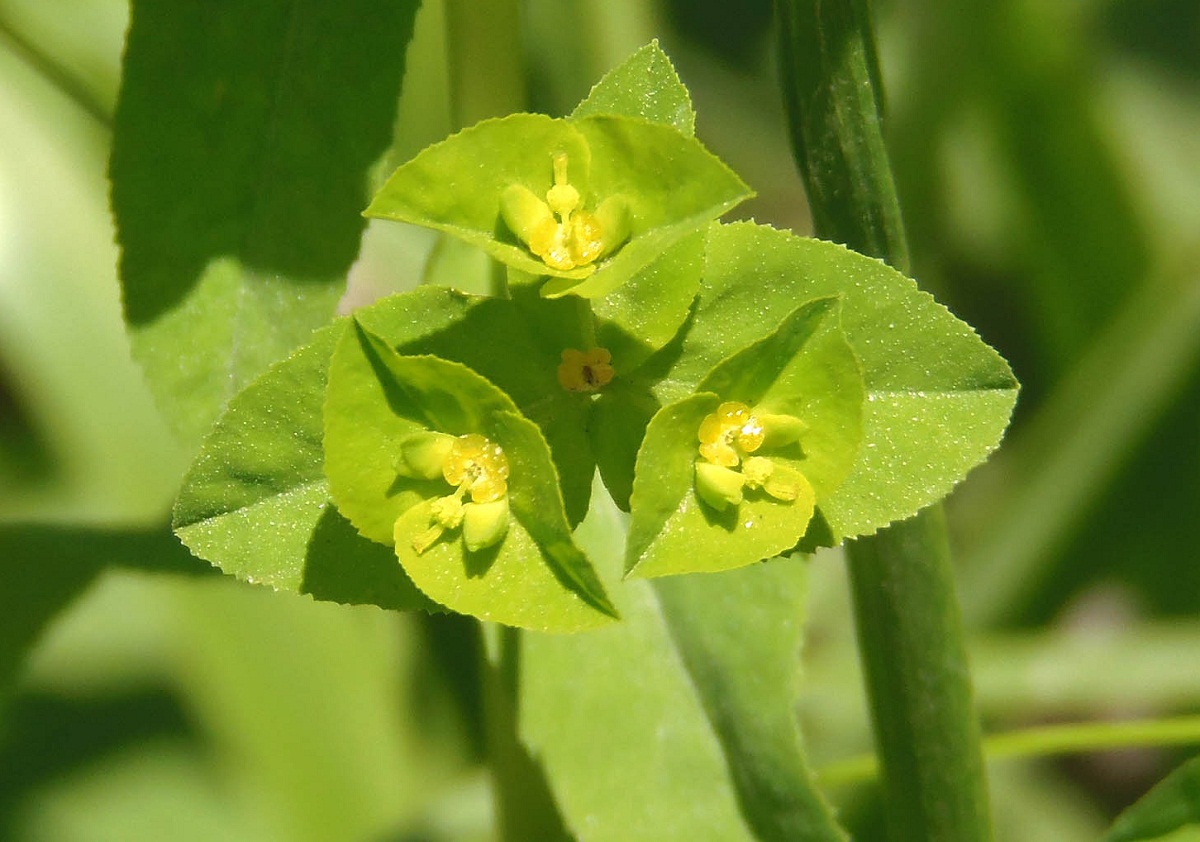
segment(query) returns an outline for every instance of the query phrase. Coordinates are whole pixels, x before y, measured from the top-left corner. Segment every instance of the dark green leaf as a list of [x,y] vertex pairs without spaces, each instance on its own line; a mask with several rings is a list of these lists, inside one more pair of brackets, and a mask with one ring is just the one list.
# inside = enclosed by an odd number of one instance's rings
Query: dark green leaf
[[188,444],[197,443],[229,397],[333,316],[347,270],[358,250],[367,170],[390,142],[405,51],[418,3],[409,1],[383,5],[359,0],[333,5],[294,0],[180,6],[139,0],[133,4],[111,162],[112,196],[122,249],[121,268],[127,317],[133,330],[135,352],[174,428]]
[[1104,838],[1104,842],[1145,842],[1162,839],[1192,839],[1191,835],[1174,836],[1177,831],[1186,833],[1185,828],[1190,828],[1192,834],[1200,834],[1200,757],[1188,761],[1173,771],[1133,805],[1120,814]]
[[803,627],[805,564],[795,559],[704,577],[670,579],[671,589],[632,579],[620,585],[622,529],[611,503],[594,508],[576,535],[613,586],[623,622],[581,636],[524,635],[521,653],[521,734],[543,766],[565,821],[578,837],[600,842],[690,842],[699,838],[739,842],[788,839],[835,840],[844,839],[821,802],[805,763],[794,716],[797,657]]

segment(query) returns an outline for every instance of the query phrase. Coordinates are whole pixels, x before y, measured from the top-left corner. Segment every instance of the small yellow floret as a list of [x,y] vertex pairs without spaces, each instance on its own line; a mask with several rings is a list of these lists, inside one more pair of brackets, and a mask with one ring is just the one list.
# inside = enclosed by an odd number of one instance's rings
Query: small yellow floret
[[463,491],[470,493],[473,502],[479,503],[496,501],[507,493],[508,463],[502,449],[480,434],[465,434],[457,438],[443,465],[443,476],[447,482]]
[[502,196],[501,208],[503,217],[510,228],[549,268],[564,271],[589,265],[622,243],[629,236],[628,203],[619,197],[610,197],[593,213],[582,209],[582,195],[568,180],[568,156],[561,152],[553,156],[554,184],[546,193],[544,202],[523,185],[511,185]]
[[585,352],[574,349],[565,349],[561,356],[562,361],[557,370],[557,380],[565,390],[575,392],[596,392],[612,381],[614,374],[611,354],[606,348],[596,347]]
[[811,487],[803,474],[783,462],[752,454],[764,447],[768,449],[793,444],[807,427],[798,419],[787,415],[757,414],[745,404],[731,401],[721,403],[715,411],[704,418],[697,432],[702,459],[695,463],[697,493],[704,502],[717,510],[741,503],[742,488],[759,489],[779,501],[791,503],[807,492],[811,498]]
[[699,448],[701,455],[710,462],[726,467],[734,467],[741,462],[742,457],[757,450],[762,444],[765,437],[763,428],[748,406],[739,402],[723,402],[715,412],[705,417],[698,431]]

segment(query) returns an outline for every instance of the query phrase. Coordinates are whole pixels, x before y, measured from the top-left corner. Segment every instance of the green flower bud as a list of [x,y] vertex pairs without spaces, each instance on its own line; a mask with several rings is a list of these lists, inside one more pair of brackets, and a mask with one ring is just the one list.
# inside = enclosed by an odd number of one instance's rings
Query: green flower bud
[[696,490],[701,500],[713,508],[723,510],[730,506],[737,506],[742,502],[744,478],[741,474],[728,468],[705,461],[700,461],[695,464]]
[[514,184],[505,189],[501,197],[501,214],[506,225],[523,243],[529,243],[539,231],[553,230],[557,222],[548,204],[524,185]]
[[506,496],[492,502],[466,504],[463,508],[462,533],[467,550],[473,552],[499,543],[506,535],[509,523],[509,508]]
[[762,446],[767,449],[782,447],[796,442],[804,432],[808,429],[808,425],[800,419],[790,415],[757,413],[757,418],[763,429],[765,437]]
[[405,477],[421,479],[434,479],[442,477],[444,462],[454,445],[455,437],[438,432],[426,431],[407,436],[400,444],[401,454],[395,466],[397,473]]
[[600,232],[600,249],[597,259],[602,258],[624,243],[630,237],[630,214],[628,201],[621,195],[607,197],[598,205],[594,213]]

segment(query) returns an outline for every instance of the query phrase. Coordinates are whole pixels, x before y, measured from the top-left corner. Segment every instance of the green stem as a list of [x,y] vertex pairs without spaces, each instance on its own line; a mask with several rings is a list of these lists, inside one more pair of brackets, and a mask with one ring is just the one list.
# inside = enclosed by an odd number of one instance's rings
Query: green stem
[[447,31],[447,46],[452,103],[452,121],[461,128],[490,117],[500,116],[523,110],[527,101],[520,27],[520,3],[516,0],[445,0]]
[[[878,753],[882,763],[889,835],[896,840],[967,842],[991,839],[986,783],[960,617],[941,508],[932,507],[913,518],[849,545],[848,554],[858,633]],[[907,242],[880,125],[878,73],[866,0],[827,3],[820,0],[777,0],[784,92],[795,156],[807,188],[816,234],[885,260],[903,272],[910,268]]]
[[[989,760],[1040,757],[1106,751],[1131,748],[1176,747],[1200,744],[1200,715],[1167,719],[1090,723],[1073,723],[1038,727],[992,735],[984,739],[984,752]],[[831,764],[819,771],[819,780],[827,787],[836,788],[868,782],[878,773],[874,756],[862,755]]]
[[[519,0],[444,0],[447,57],[451,104],[451,122],[457,130],[485,119],[522,111],[527,107]],[[490,260],[490,292],[494,297],[510,298],[506,268],[496,260]]]
[[520,643],[520,631],[487,623],[482,627],[484,639],[484,657],[482,681],[486,746],[496,807],[497,838],[506,842],[522,842],[535,839],[550,842],[569,839],[542,771],[520,741],[518,733],[518,690]]

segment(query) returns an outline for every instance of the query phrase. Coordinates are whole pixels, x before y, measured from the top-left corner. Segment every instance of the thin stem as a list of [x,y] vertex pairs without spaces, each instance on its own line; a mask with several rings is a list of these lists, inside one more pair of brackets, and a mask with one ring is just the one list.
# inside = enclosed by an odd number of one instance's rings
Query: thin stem
[[[1117,749],[1184,746],[1200,744],[1200,715],[1165,719],[1091,723],[1072,723],[1031,728],[987,736],[983,741],[984,751],[989,761],[1002,759],[1025,758],[1108,751]],[[879,769],[873,755],[861,755],[828,765],[817,773],[823,786],[837,788],[864,783],[874,778]]]
[[[896,840],[975,842],[991,838],[985,775],[960,618],[941,508],[933,507],[872,537],[850,543],[848,554],[858,633],[878,753],[882,761],[889,833]],[[909,268],[908,246],[880,126],[878,74],[867,1],[777,0],[784,92],[795,156],[806,185],[816,233],[864,253],[883,258],[903,272]]]
[[444,0],[447,28],[447,46],[452,102],[452,120],[460,128],[486,118],[504,115],[525,109],[527,100],[520,28],[520,3],[516,0]]
[[0,40],[8,46],[11,51],[101,125],[111,131],[113,127],[113,116],[109,109],[99,100],[91,89],[53,57],[12,27],[4,18],[0,16]]
[[487,623],[482,628],[484,638],[482,676],[486,746],[497,813],[496,827],[499,839],[505,842],[522,842],[535,839],[556,842],[569,838],[557,811],[554,800],[541,769],[521,743],[518,734],[518,689],[520,646],[520,631]]

